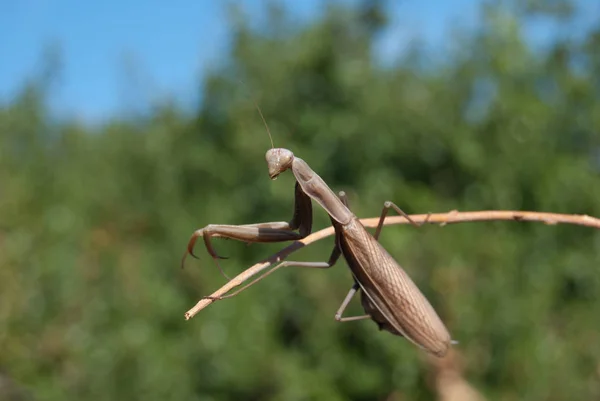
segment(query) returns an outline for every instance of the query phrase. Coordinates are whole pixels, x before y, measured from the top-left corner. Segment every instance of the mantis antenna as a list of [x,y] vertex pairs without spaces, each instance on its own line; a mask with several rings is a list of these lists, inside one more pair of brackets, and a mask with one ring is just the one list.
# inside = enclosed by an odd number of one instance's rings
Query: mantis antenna
[[256,101],[257,100],[252,99],[262,120],[266,128],[272,147],[272,149],[274,149],[274,145],[271,133],[270,132],[268,125],[258,104]]

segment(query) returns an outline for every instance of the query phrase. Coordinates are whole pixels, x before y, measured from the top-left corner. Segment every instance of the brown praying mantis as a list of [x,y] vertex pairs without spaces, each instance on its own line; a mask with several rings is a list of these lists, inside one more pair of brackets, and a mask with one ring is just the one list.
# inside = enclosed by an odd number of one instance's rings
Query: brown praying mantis
[[[331,268],[343,254],[355,281],[335,315],[337,321],[351,321],[363,319],[373,319],[380,329],[406,338],[424,350],[438,357],[443,357],[454,342],[445,326],[431,305],[407,274],[378,241],[384,221],[391,208],[415,224],[398,206],[389,201],[385,202],[375,234],[371,235],[349,208],[345,193],[341,192],[337,197],[322,178],[304,161],[285,148],[275,148],[266,122],[257,104],[258,110],[270,136],[272,148],[266,152],[269,176],[273,180],[290,168],[296,179],[294,213],[290,222],[270,222],[242,225],[209,225],[192,233],[184,259],[188,253],[194,256],[193,249],[197,238],[202,237],[208,252],[218,265],[219,256],[212,246],[211,237],[221,237],[239,240],[247,243],[292,241],[304,238],[312,232],[312,208],[311,199],[317,202],[328,213],[335,231],[335,245],[328,262],[308,262],[284,261],[233,293],[213,299],[221,299],[233,297],[281,267],[288,266],[315,268]],[[361,316],[341,317],[355,293],[360,290],[361,302],[366,314]]]

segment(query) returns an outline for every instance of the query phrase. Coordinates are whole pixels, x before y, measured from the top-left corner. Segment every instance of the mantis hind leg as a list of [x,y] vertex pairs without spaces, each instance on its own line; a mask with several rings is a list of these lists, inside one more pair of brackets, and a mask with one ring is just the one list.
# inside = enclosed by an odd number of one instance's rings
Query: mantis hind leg
[[338,309],[334,317],[336,321],[340,322],[357,321],[355,320],[371,319],[371,315],[367,314],[365,315],[346,317],[341,317],[344,311],[353,297],[360,288],[360,286],[356,281],[349,291],[344,300]]

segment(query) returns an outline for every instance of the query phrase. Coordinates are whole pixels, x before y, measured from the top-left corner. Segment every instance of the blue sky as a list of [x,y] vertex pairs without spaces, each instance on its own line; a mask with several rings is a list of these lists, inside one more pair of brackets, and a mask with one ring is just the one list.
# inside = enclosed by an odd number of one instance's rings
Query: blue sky
[[[52,110],[59,115],[75,117],[87,121],[98,121],[136,104],[166,94],[174,96],[181,102],[191,102],[197,96],[202,73],[217,64],[228,51],[228,29],[225,2],[203,0],[131,0],[125,1],[105,0],[100,2],[69,0],[21,0],[1,2],[0,10],[0,103],[8,101],[17,93],[27,78],[39,73],[43,50],[50,45],[59,46],[61,62],[60,78],[51,91]],[[476,23],[479,0],[406,0],[389,3],[393,23],[377,45],[382,59],[395,57],[416,37],[422,38],[431,46],[445,46],[445,34],[452,23],[470,27]],[[307,21],[317,16],[326,2],[314,0],[302,1],[290,1],[283,2],[299,19]],[[266,2],[258,0],[238,1],[250,16],[258,20]],[[582,16],[600,15],[600,2],[579,0],[588,10]],[[543,39],[548,33],[549,28],[542,25],[532,30],[532,35]],[[594,8],[597,14],[591,14]]]

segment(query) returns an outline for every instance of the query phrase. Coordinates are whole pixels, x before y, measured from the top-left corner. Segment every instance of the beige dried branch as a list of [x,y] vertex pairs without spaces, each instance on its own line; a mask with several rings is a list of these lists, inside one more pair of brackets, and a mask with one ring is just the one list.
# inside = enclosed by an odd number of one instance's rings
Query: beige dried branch
[[[411,219],[418,223],[440,224],[442,226],[449,224],[480,221],[505,221],[503,220],[541,222],[549,225],[562,224],[570,224],[586,226],[600,229],[600,219],[585,215],[573,215],[523,211],[488,211],[466,212],[451,211],[447,213],[409,215]],[[334,234],[333,227],[328,227],[295,242],[268,258],[252,266],[241,273],[210,295],[211,298],[216,298],[220,297],[277,263],[282,261],[294,252],[304,247]],[[203,298],[185,314],[186,321],[190,319],[201,310],[213,303],[216,299]],[[385,226],[409,223],[403,216],[390,216],[384,222]],[[366,227],[375,228],[379,221],[379,217],[360,219],[361,223]]]

